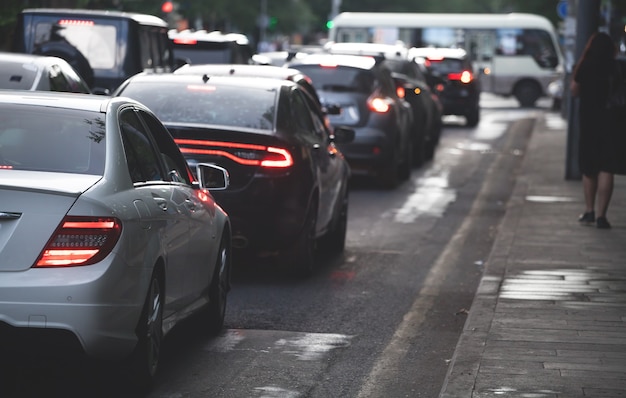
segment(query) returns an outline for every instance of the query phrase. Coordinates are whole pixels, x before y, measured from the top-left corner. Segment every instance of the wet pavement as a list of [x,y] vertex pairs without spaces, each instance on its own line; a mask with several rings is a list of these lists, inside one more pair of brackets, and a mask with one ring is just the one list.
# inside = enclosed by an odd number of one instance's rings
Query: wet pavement
[[485,271],[449,369],[439,398],[571,398],[588,397],[603,398],[626,397],[626,176],[616,176],[614,193],[607,217],[613,226],[609,231],[581,225],[576,220],[584,208],[581,181],[565,180],[567,126],[557,113],[547,113],[537,119],[515,188],[486,266]]

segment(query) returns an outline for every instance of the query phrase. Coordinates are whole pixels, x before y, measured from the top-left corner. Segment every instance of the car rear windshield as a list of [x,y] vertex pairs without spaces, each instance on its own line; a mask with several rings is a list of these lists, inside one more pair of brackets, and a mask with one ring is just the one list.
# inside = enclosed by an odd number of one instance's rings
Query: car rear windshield
[[104,171],[105,155],[105,131],[103,115],[100,113],[23,105],[15,105],[1,104],[0,109],[0,169],[25,170],[102,175]]
[[438,75],[446,75],[450,73],[458,73],[463,71],[466,66],[465,62],[463,60],[454,58],[444,58],[440,59],[430,59],[427,63],[427,67],[433,74]]
[[369,94],[374,91],[376,84],[376,79],[374,75],[371,71],[356,68],[340,66],[310,65],[297,65],[296,68],[306,75],[310,77],[316,90],[342,92],[355,92]]
[[111,69],[116,67],[118,61],[117,56],[117,27],[113,24],[107,24],[98,22],[92,19],[61,19],[55,23],[47,22],[37,23],[35,27],[35,47],[51,42],[66,42],[73,46],[88,60],[92,69]]
[[132,98],[141,102],[147,106],[165,123],[184,124],[203,124],[240,127],[261,130],[273,131],[275,123],[276,103],[277,93],[273,90],[242,85],[231,86],[227,85],[203,84],[169,83],[158,83],[152,81],[130,83],[120,94]]

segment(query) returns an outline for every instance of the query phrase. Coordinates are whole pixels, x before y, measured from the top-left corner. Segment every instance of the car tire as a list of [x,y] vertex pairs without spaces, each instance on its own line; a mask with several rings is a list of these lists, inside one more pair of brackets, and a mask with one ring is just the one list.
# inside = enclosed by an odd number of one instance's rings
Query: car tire
[[413,166],[413,142],[411,141],[405,145],[405,154],[403,162],[400,165],[399,176],[400,180],[405,181],[409,179],[411,175],[411,173]]
[[149,286],[144,305],[136,331],[138,337],[138,341],[134,351],[130,359],[130,370],[129,374],[131,385],[137,390],[143,392],[150,390],[154,382],[158,368],[162,346],[163,336],[162,328],[163,322],[163,311],[164,301],[163,282],[159,273],[155,271],[150,281]]
[[514,95],[518,102],[519,102],[520,106],[528,108],[530,107],[534,107],[536,102],[541,95],[541,89],[538,84],[532,81],[524,81],[519,83],[518,83],[514,90]]
[[480,112],[479,108],[473,110],[470,114],[466,115],[466,125],[469,127],[476,127],[478,124],[480,120]]
[[348,196],[348,192],[346,187],[346,191],[343,196],[339,210],[335,221],[330,231],[324,238],[324,245],[325,251],[331,255],[337,255],[344,251],[347,232],[348,210],[349,203]]
[[427,160],[428,154],[425,138],[421,132],[417,132],[412,144],[413,145],[412,164],[415,167],[419,167]]
[[302,229],[286,265],[291,268],[298,277],[308,277],[313,273],[315,266],[315,258],[317,247],[316,231],[317,217],[317,202],[313,201],[309,207]]
[[214,273],[209,288],[209,303],[203,315],[203,319],[206,331],[213,336],[218,335],[222,330],[224,324],[227,302],[227,296],[230,289],[230,277],[232,260],[230,244],[227,240],[228,233],[224,233],[221,242],[216,261]]

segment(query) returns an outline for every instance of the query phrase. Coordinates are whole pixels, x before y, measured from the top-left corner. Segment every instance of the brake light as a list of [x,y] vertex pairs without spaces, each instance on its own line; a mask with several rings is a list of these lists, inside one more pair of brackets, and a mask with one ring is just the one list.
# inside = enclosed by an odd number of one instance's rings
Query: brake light
[[378,113],[387,113],[390,109],[391,108],[390,104],[390,100],[386,98],[375,97],[371,97],[368,101],[368,105],[371,110]]
[[463,71],[459,73],[452,73],[448,74],[448,79],[451,80],[455,80],[460,81],[463,83],[469,83],[474,79],[473,75],[470,71],[466,70]]
[[398,86],[396,89],[397,96],[400,98],[405,98],[406,93],[404,87]]
[[432,55],[434,56],[430,56],[426,59],[430,62],[439,62],[444,60],[444,57],[440,55]]
[[110,253],[120,237],[122,228],[121,223],[117,218],[109,217],[87,217],[67,216],[56,230],[37,260],[35,267],[61,267],[90,265],[99,262]]
[[189,45],[193,45],[197,44],[197,39],[193,38],[190,38],[178,37],[173,39],[173,43],[178,44]]
[[320,63],[320,67],[323,68],[336,68],[338,65],[335,63],[326,62],[324,63]]
[[198,154],[225,157],[240,164],[248,166],[258,166],[266,168],[287,168],[293,165],[293,157],[287,149],[251,144],[235,143],[187,139],[174,139],[179,146],[182,153],[193,154]]
[[66,19],[62,19],[58,21],[58,25],[72,25],[76,26],[77,25],[88,26],[92,26],[94,25],[94,21],[90,20],[76,20]]

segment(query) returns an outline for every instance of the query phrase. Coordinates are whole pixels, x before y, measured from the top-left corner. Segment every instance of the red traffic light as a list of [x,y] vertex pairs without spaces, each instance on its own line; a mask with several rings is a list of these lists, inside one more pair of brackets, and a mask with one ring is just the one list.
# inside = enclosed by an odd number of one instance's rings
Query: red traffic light
[[171,13],[174,9],[174,5],[172,1],[166,1],[162,3],[161,11],[165,13]]

